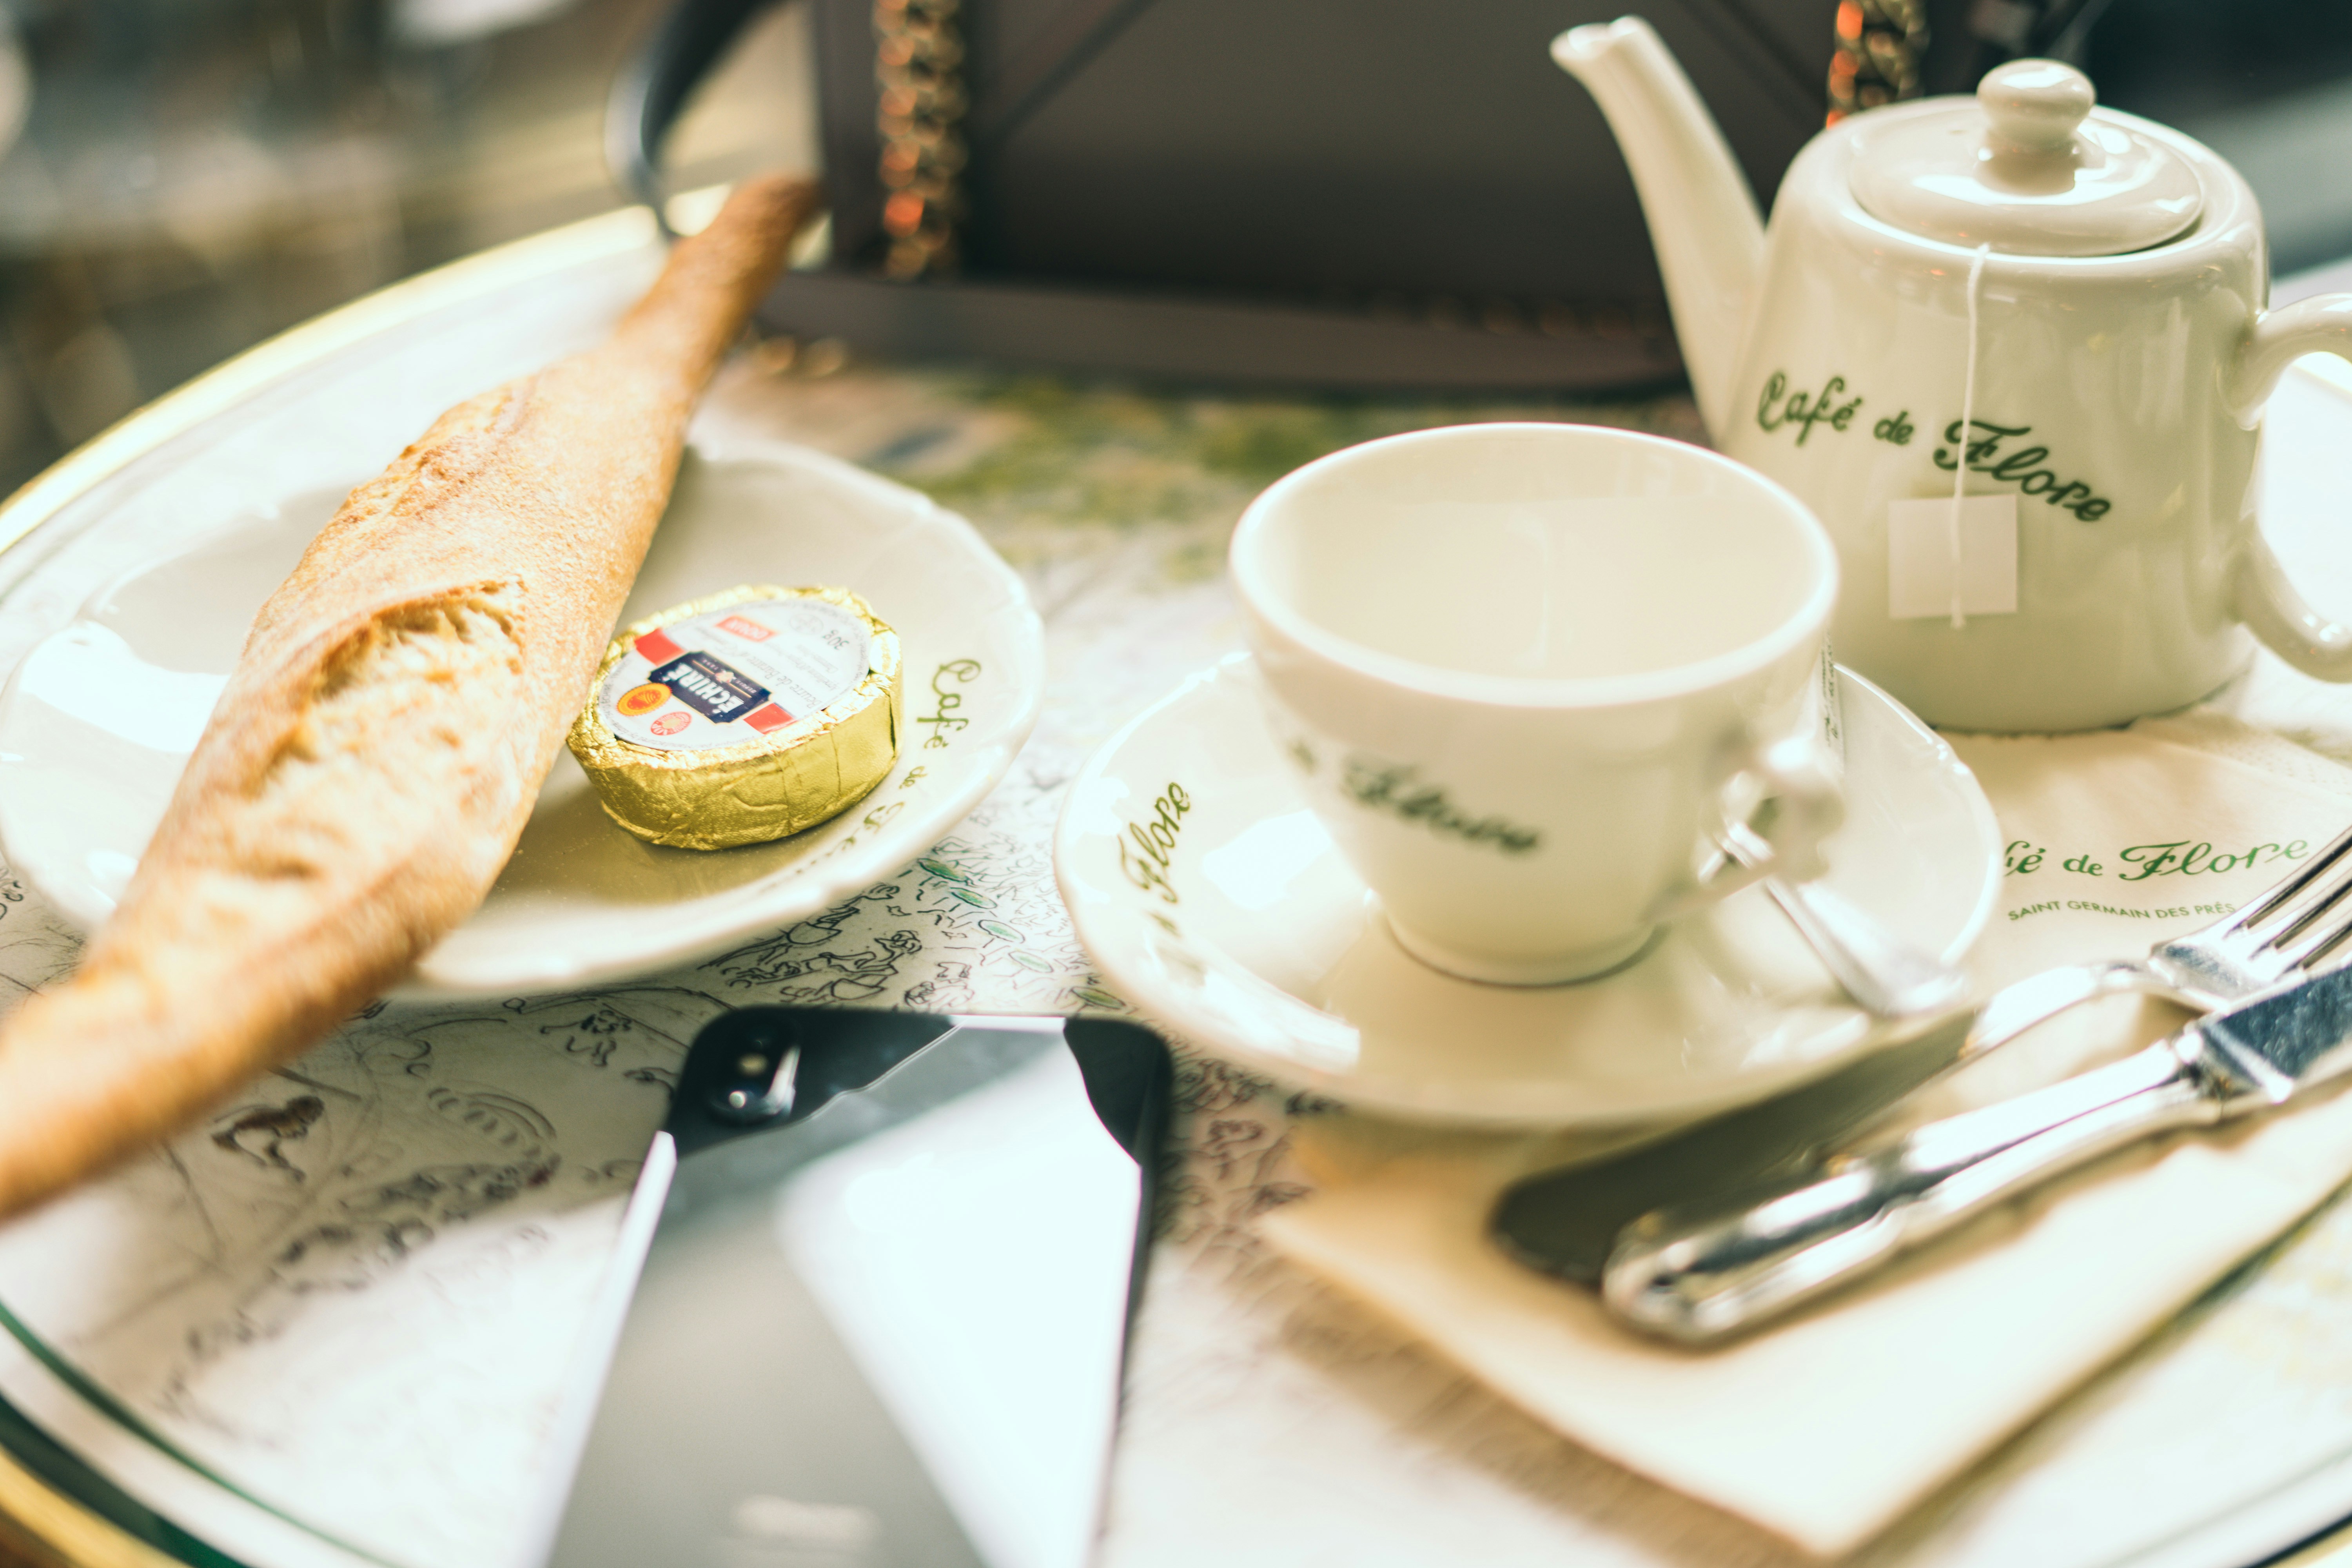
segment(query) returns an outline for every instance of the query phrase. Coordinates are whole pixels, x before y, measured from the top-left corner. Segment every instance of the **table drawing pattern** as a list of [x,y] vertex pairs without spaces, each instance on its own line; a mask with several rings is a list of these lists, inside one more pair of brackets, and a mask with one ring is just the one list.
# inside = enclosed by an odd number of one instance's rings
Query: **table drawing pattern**
[[[817,381],[736,368],[704,416],[783,433],[922,488],[971,518],[1025,577],[1047,626],[1051,688],[1038,732],[1003,785],[955,831],[887,881],[807,921],[665,975],[604,991],[463,1006],[379,1006],[163,1150],[0,1234],[0,1306],[17,1342],[52,1358],[218,1480],[363,1555],[402,1568],[509,1564],[572,1333],[684,1042],[723,1006],[777,1002],[980,1011],[1121,1010],[1089,971],[1055,895],[1046,843],[1064,784],[1090,747],[1186,674],[1240,645],[1220,569],[1225,531],[1257,487],[1299,461],[1354,438],[1507,410],[1159,396],[1050,382],[855,370]],[[1105,1561],[1118,1568],[1202,1562],[1415,1563],[1450,1560],[1780,1568],[1796,1555],[1747,1526],[1680,1500],[1546,1433],[1391,1329],[1293,1273],[1253,1243],[1250,1218],[1308,1190],[1289,1152],[1290,1121],[1326,1106],[1190,1054],[1180,1067],[1180,1132],[1113,1489]],[[2352,1451],[2351,1346],[2329,1318],[2352,1272],[2352,1211],[2340,1207],[2000,1455],[1987,1474],[1867,1554],[1883,1564],[2077,1563],[2118,1518],[2179,1519],[2150,1459],[2197,1402],[2255,1370],[2263,1385],[2192,1449],[2209,1458],[2285,1413],[2311,1468]],[[11,879],[0,882],[0,978],[29,990],[69,966],[76,942]],[[1615,421],[1695,437],[1688,402],[1676,398],[1507,412]],[[2270,675],[2274,710],[2352,756],[2352,724],[2306,705]],[[2087,1511],[2069,1499],[2094,1482],[2113,1497]],[[23,629],[0,622],[0,655],[23,645]],[[69,612],[36,595],[18,616]]]

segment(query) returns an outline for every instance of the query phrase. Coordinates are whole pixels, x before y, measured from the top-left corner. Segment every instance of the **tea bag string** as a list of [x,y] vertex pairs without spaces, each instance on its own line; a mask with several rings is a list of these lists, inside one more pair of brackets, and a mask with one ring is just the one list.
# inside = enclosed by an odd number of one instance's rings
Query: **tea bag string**
[[1950,592],[1950,626],[1957,631],[1967,626],[1962,599],[1962,510],[1973,409],[1979,347],[1979,312],[1981,278],[1990,247],[1989,241],[1978,247],[1969,273],[1966,292],[1967,343],[1962,410],[1955,452],[1955,479],[1948,529],[1948,543]]

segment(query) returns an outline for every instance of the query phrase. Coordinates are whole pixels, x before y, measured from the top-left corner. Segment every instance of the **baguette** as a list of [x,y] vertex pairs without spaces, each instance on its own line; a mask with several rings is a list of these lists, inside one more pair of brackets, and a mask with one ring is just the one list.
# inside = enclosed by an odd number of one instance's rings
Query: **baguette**
[[774,177],[740,185],[709,228],[677,245],[657,280],[602,346],[450,408],[380,477],[354,490],[258,613],[236,667],[118,909],[65,983],[32,997],[0,1027],[0,1214],[16,1212],[195,1120],[257,1073],[301,1052],[401,977],[430,946],[476,909],[509,856],[591,679],[667,500],[694,402],[781,267],[789,240],[818,202],[813,184]]

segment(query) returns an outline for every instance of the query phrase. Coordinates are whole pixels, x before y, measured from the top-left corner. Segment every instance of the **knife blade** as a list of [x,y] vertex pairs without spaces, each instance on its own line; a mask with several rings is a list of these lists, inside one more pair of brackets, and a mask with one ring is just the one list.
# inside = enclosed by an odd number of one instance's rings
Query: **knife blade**
[[1923,1126],[1885,1149],[1837,1160],[1808,1176],[1650,1214],[1630,1226],[1605,1266],[1601,1291],[1607,1309],[1632,1327],[1685,1343],[1706,1343],[1738,1333],[1861,1276],[2020,1191],[2131,1142],[2175,1130],[2203,1128],[2281,1106],[2352,1073],[2352,970],[2336,969],[2214,1013],[2124,1059],[2022,1096]]
[[1077,1568],[1089,1551],[1116,1415],[1127,1328],[1139,1294],[1170,1068],[1165,1046],[1139,1026],[1111,1021],[930,1016],[841,1010],[753,1008],[724,1016],[697,1036],[624,1214],[615,1251],[579,1342],[526,1561],[572,1568],[683,1561],[861,1568]]
[[1795,1090],[1697,1123],[1600,1160],[1532,1175],[1506,1189],[1490,1219],[1492,1234],[1505,1251],[1525,1265],[1575,1283],[1598,1287],[1610,1255],[1624,1228],[1647,1213],[1799,1172],[1905,1095],[1948,1069],[1960,1058],[1976,1016],[1971,1008],[1956,1009],[1910,1021],[1908,1031],[1855,1062]]

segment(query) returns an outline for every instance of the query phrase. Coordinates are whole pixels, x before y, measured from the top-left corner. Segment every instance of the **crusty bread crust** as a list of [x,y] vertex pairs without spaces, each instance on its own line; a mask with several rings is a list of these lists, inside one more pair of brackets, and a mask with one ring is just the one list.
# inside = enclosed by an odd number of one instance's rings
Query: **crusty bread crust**
[[771,178],[740,186],[708,230],[678,244],[658,280],[603,346],[449,409],[379,478],[355,489],[257,615],[237,667],[118,910],[68,981],[31,999],[0,1028],[0,1214],[16,1211],[194,1119],[259,1070],[299,1053],[394,981],[478,904],[512,851],[565,731],[578,710],[667,499],[694,400],[778,271],[790,237],[817,205],[811,184]]

